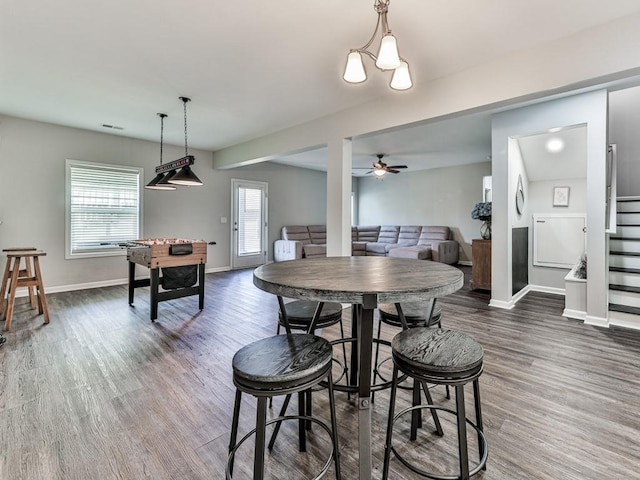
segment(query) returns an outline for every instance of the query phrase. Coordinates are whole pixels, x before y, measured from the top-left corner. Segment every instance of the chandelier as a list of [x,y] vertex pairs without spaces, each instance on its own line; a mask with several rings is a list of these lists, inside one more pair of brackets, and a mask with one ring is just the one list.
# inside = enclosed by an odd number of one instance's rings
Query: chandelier
[[[388,7],[391,0],[375,0],[374,9],[378,15],[376,27],[369,41],[362,48],[352,49],[348,55],[347,62],[343,76],[344,80],[350,83],[360,83],[365,81],[367,77],[362,58],[362,54],[369,56],[374,62],[376,67],[381,70],[394,70],[390,84],[391,88],[397,90],[406,90],[412,87],[412,82],[408,63],[399,54],[396,38],[392,35],[387,19]],[[377,56],[368,50],[380,29],[382,36]]]
[[168,115],[159,113],[161,120],[160,164],[159,166],[155,167],[156,177],[144,188],[162,190],[176,190],[176,185],[197,186],[203,185],[202,181],[197,177],[190,167],[195,161],[194,155],[188,155],[187,126],[187,115],[186,104],[191,100],[186,97],[179,97],[183,103],[184,113],[185,153],[184,157],[166,164],[162,165],[163,139],[163,123],[164,119]]

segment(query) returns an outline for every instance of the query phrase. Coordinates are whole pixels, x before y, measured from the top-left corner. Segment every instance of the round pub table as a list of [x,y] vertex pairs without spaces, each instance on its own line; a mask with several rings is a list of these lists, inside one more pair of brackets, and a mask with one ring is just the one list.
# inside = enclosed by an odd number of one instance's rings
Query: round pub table
[[325,302],[347,303],[352,305],[352,316],[359,349],[353,349],[352,368],[356,376],[351,382],[357,385],[359,414],[358,421],[359,480],[370,480],[372,468],[371,445],[371,383],[372,365],[371,356],[373,336],[374,311],[380,304],[429,301],[453,293],[463,286],[464,279],[462,271],[452,266],[432,261],[376,256],[360,256],[356,257],[321,257],[268,264],[258,267],[254,272],[254,284],[260,289],[279,296]]

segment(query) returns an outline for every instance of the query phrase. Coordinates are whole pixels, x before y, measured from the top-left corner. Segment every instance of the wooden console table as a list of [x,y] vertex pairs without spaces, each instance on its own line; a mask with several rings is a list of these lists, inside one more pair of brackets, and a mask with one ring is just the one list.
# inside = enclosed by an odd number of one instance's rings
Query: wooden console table
[[472,242],[472,279],[470,285],[471,289],[491,290],[491,240],[475,239]]

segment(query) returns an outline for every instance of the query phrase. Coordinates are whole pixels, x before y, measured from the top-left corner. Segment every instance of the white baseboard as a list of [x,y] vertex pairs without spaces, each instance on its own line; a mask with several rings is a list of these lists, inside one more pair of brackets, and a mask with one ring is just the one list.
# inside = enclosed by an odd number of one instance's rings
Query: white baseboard
[[536,285],[527,285],[527,287],[524,287],[529,289],[529,291],[533,291],[552,294],[565,296],[565,289],[561,288],[551,287]]
[[[102,288],[111,286],[124,285],[128,284],[128,278],[121,278],[95,282],[88,282],[84,283],[55,286],[48,287],[45,283],[44,288],[46,294],[59,293],[63,292],[83,290],[97,288]],[[232,270],[230,266],[224,266],[222,267],[213,267],[205,269],[205,273],[214,273]],[[28,294],[27,287],[17,289],[16,293],[16,297],[26,297]],[[137,279],[150,278],[147,276],[137,277]]]
[[613,325],[630,329],[640,330],[640,316],[632,314],[621,312],[609,311],[608,321],[609,325]]
[[578,320],[585,321],[586,317],[586,312],[584,311],[580,311],[576,310],[568,309],[565,308],[562,315],[565,317],[576,319]]
[[591,316],[590,315],[586,315],[584,321],[585,324],[595,326],[608,328],[609,326],[609,322],[607,318]]
[[463,261],[458,261],[458,264],[465,266],[472,266],[472,262],[467,260],[468,261],[461,260]]
[[505,309],[512,309],[515,307],[515,303],[512,301],[508,301],[508,302],[492,299],[491,299],[488,306],[493,307]]

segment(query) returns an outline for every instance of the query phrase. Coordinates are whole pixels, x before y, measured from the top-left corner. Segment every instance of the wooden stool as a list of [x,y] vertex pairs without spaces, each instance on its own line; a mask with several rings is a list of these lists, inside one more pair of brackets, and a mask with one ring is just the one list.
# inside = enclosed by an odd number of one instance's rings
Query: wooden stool
[[[4,313],[4,301],[6,297],[7,288],[9,284],[8,280],[11,275],[10,261],[7,261],[1,287],[0,292],[2,300],[0,304],[0,314]],[[31,263],[25,259],[25,269],[19,270],[18,277],[29,277],[33,276],[31,265]],[[2,249],[3,253],[15,251],[33,251],[38,250],[34,247],[14,247]],[[35,290],[34,286],[29,286],[28,291],[29,297],[32,308],[36,309]]]
[[[5,332],[10,330],[14,308],[17,287],[28,287],[30,291],[30,296],[32,295],[31,288],[35,287],[37,294],[37,306],[40,314],[44,314],[44,322],[49,324],[49,316],[39,263],[39,256],[46,256],[46,252],[39,250],[21,250],[15,250],[5,251],[7,259],[2,285],[2,290],[3,298],[7,283],[9,282],[7,306],[5,318]],[[26,266],[25,270],[20,271],[20,262],[23,257],[25,260]],[[33,272],[31,269],[31,262],[33,262]],[[32,301],[32,306],[34,309],[36,305]]]

